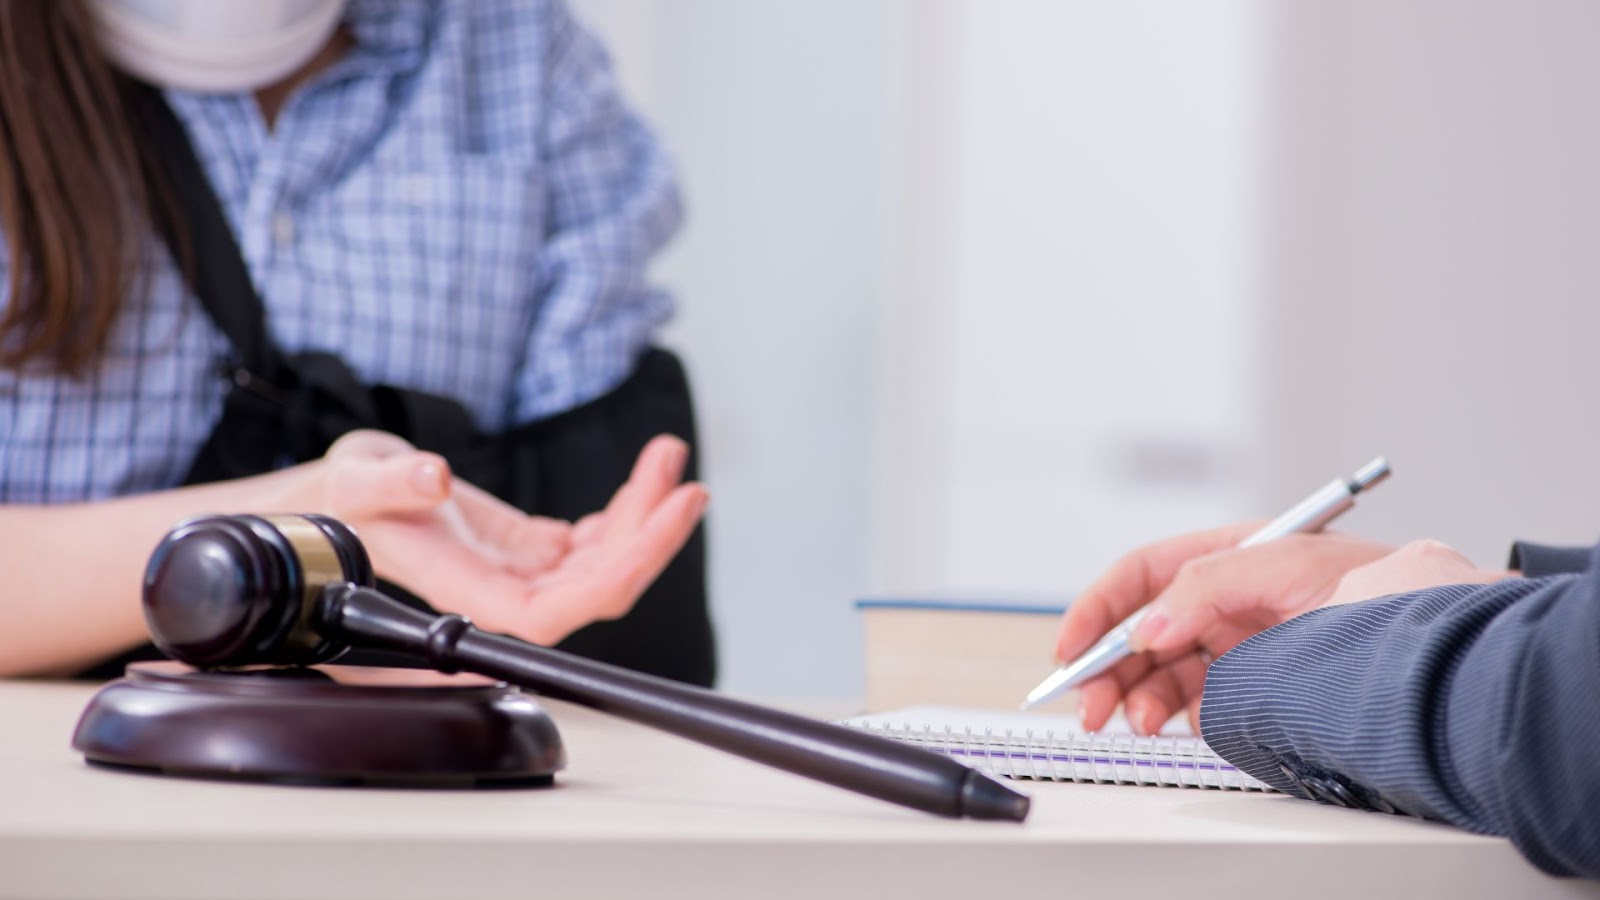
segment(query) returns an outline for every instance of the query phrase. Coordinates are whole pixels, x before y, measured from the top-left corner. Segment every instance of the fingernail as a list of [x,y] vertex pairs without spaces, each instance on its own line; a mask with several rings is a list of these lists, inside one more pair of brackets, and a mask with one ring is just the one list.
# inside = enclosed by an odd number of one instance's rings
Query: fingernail
[[670,480],[677,481],[681,479],[686,466],[688,455],[688,446],[682,443],[674,442],[670,446],[669,451],[662,454],[661,472]]
[[1130,640],[1130,644],[1134,649],[1142,652],[1150,646],[1170,625],[1170,620],[1166,614],[1159,610],[1154,610],[1146,616],[1134,632]]
[[444,477],[444,472],[441,466],[435,462],[429,461],[416,466],[411,475],[411,482],[414,489],[421,495],[427,497],[439,497],[445,494]]
[[1141,719],[1144,733],[1151,735],[1158,733],[1164,722],[1154,710],[1146,706],[1141,711]]
[[693,506],[693,517],[698,520],[703,514],[709,502],[709,493],[702,488],[699,492]]

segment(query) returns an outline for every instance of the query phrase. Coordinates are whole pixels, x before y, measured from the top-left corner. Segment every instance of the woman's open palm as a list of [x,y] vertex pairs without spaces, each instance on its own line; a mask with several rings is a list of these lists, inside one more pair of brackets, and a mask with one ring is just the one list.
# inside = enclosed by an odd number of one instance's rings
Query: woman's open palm
[[674,436],[657,436],[641,453],[628,480],[604,509],[573,523],[530,515],[451,475],[442,457],[417,450],[396,435],[358,430],[336,441],[322,461],[315,507],[353,526],[366,545],[379,575],[411,590],[441,610],[462,613],[486,630],[506,633],[540,644],[553,644],[587,623],[623,616],[687,541],[703,511],[708,496],[702,484],[681,484],[689,447]]

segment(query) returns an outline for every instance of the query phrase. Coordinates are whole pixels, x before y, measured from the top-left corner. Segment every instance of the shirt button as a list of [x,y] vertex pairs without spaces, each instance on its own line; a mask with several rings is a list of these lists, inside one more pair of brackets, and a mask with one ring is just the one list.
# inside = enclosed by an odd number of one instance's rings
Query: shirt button
[[1348,808],[1364,810],[1372,808],[1336,778],[1329,778],[1324,781],[1324,788],[1331,795],[1337,798],[1339,804]]
[[1335,796],[1329,793],[1320,777],[1312,775],[1302,777],[1301,786],[1314,800],[1318,800],[1336,805],[1342,805],[1341,801]]
[[1378,812],[1389,814],[1400,814],[1400,811],[1381,795],[1370,791],[1366,794],[1365,799],[1369,807]]
[[281,245],[288,245],[294,241],[296,229],[293,218],[286,212],[279,211],[272,219],[272,232],[275,242]]

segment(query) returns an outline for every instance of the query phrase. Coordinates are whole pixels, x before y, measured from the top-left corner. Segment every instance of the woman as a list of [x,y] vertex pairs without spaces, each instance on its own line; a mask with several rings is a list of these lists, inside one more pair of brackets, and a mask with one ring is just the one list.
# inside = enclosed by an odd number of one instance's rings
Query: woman
[[[606,510],[575,523],[528,515],[453,476],[446,460],[391,434],[355,430],[318,458],[252,476],[184,486],[217,428],[230,387],[217,368],[235,350],[190,290],[194,248],[217,236],[190,232],[169,185],[147,178],[159,161],[128,102],[127,76],[160,88],[220,205],[264,310],[271,341],[286,354],[333,353],[359,380],[448,399],[465,408],[476,430],[506,437],[539,422],[538,443],[517,458],[582,461],[624,421],[649,423],[613,398],[638,395],[636,367],[672,303],[643,282],[644,264],[678,225],[674,178],[657,145],[620,102],[603,52],[557,2],[475,4],[413,0],[80,0],[0,4],[0,555],[6,626],[0,629],[0,674],[76,672],[144,641],[136,588],[148,550],[176,520],[208,512],[326,512],[356,527],[383,577],[487,628],[550,644],[595,621],[623,616],[694,531],[707,496],[699,484],[678,484],[692,464],[686,442],[666,436],[650,442]],[[674,676],[709,681],[709,633],[702,597],[686,619],[703,633]],[[557,468],[550,481],[595,483],[597,472]],[[152,221],[177,222],[166,242]]]

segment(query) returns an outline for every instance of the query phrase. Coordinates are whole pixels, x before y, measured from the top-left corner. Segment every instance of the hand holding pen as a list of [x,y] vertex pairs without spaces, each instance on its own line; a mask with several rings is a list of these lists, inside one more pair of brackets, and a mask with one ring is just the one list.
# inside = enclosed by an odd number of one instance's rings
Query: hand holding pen
[[1387,476],[1388,466],[1380,458],[1347,479],[1335,480],[1269,523],[1249,522],[1173,538],[1144,547],[1118,561],[1074,601],[1063,621],[1058,658],[1074,662],[1053,674],[1028,696],[1035,704],[1076,685],[1081,687],[1079,712],[1087,729],[1098,729],[1122,702],[1132,726],[1140,732],[1151,733],[1184,708],[1196,720],[1208,662],[1253,634],[1328,602],[1346,573],[1388,555],[1394,548],[1348,535],[1314,533],[1351,505],[1351,497]]

